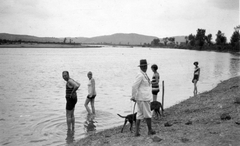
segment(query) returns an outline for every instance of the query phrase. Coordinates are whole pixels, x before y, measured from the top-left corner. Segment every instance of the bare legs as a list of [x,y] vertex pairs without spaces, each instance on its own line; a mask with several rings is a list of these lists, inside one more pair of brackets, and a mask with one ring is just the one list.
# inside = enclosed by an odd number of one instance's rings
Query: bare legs
[[[89,114],[93,113],[94,115],[95,113],[95,108],[94,103],[94,99],[92,99],[86,98],[85,104],[84,105],[88,113]],[[92,112],[91,111],[89,107],[88,108],[89,101],[91,104]]]
[[94,99],[92,99],[91,102],[92,113],[95,114],[95,108],[94,103]]
[[153,95],[153,101],[157,101],[157,95]]
[[71,126],[72,126],[72,130],[74,130],[75,124],[74,110],[75,109],[71,110],[66,110],[66,119],[68,130],[71,130]]
[[[157,95],[154,95],[153,93],[153,101],[157,101]],[[156,114],[154,110],[153,109],[152,116],[155,117],[156,115]]]
[[193,90],[194,96],[197,95],[197,80],[194,80],[194,92]]

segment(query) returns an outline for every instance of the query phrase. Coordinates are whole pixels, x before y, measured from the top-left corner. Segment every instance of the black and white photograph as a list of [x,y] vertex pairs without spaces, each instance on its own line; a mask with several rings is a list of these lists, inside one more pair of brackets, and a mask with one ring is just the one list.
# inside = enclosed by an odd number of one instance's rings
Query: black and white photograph
[[0,123],[0,145],[5,146],[160,146],[240,146],[240,33],[239,0],[0,0]]

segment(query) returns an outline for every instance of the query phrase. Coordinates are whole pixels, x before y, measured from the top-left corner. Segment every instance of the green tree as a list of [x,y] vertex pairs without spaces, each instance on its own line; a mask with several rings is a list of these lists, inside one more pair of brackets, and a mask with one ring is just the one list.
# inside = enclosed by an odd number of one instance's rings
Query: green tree
[[191,46],[194,46],[195,44],[195,35],[190,34],[188,37],[188,38],[190,42],[189,42]]
[[164,38],[163,39],[164,45],[166,46],[168,42],[168,37]]
[[201,47],[204,45],[205,39],[205,32],[207,32],[203,29],[198,29],[197,32],[195,39],[195,44]]
[[152,43],[154,46],[158,46],[160,42],[160,39],[156,38],[158,39],[154,39],[152,42]]
[[234,31],[231,37],[230,43],[233,47],[237,44],[235,43],[238,43],[240,39],[240,36],[239,31]]
[[169,37],[168,40],[169,41],[173,43],[175,42],[175,38],[173,37]]
[[223,33],[219,30],[217,34],[216,35],[216,44],[219,45],[225,45],[227,41],[226,37],[224,35],[224,33]]
[[235,29],[235,30],[232,35],[230,41],[231,46],[232,46],[234,51],[239,51],[240,41],[240,36],[239,32],[240,28],[240,25],[239,25],[233,29]]
[[209,46],[212,45],[212,41],[211,43],[212,38],[212,34],[207,34],[209,35],[205,36],[205,40]]

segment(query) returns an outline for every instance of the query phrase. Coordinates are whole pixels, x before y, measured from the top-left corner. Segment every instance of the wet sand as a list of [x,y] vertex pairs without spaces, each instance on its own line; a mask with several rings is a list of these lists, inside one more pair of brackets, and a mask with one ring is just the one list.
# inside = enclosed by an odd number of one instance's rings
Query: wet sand
[[70,145],[79,146],[113,146],[111,145],[120,146],[153,146],[157,145],[170,146],[183,146],[187,145],[202,146],[206,146],[210,145],[217,146],[222,146],[229,145],[236,146],[240,145],[240,102],[240,79],[240,75],[222,82],[210,91],[202,93],[181,102],[169,108],[164,110],[164,116],[159,119],[153,119],[152,124],[153,129],[157,132],[155,135],[149,136],[147,134],[147,127],[145,122],[143,120],[141,123],[140,137],[134,137],[135,125],[133,127],[133,134],[129,130],[129,125],[125,126],[123,133],[121,133],[122,126],[116,127],[102,131],[102,132],[90,134],[89,136],[78,141]]

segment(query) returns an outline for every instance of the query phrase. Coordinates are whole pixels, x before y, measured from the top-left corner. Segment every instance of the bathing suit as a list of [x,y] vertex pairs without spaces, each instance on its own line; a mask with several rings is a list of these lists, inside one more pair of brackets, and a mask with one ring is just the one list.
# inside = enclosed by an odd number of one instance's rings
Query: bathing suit
[[[152,93],[153,95],[157,95],[160,90],[159,89],[159,84],[152,84]],[[152,82],[156,82],[156,76],[153,76],[152,78]],[[159,75],[158,78],[159,80]]]
[[91,98],[88,94],[87,98],[90,99],[90,100],[95,98],[96,96],[97,95],[92,95],[92,96]]
[[71,99],[70,96],[71,94],[73,89],[75,89],[73,87],[71,88],[66,85],[66,102],[67,100],[66,106],[66,110],[73,110],[75,106],[75,105],[77,102],[77,93],[75,92],[73,93]]
[[192,82],[195,80],[198,81],[199,80],[200,68],[198,67],[196,68],[195,68],[194,72],[194,76]]
[[[88,87],[88,93],[91,94],[93,86],[92,83],[93,78],[89,80]],[[91,98],[88,94],[87,98],[90,99],[94,99],[96,96],[96,91],[94,90],[92,94],[93,94]]]

